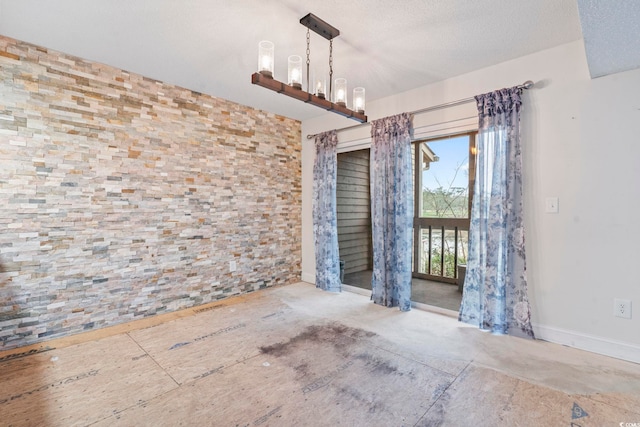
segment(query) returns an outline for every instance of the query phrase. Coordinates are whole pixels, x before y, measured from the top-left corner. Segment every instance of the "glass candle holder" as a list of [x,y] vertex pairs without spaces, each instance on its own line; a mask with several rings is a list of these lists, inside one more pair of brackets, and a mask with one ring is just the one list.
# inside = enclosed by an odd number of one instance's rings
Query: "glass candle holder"
[[336,78],[335,81],[335,88],[334,103],[343,107],[346,107],[347,101],[347,80],[344,78]]
[[326,73],[316,70],[314,72],[312,92],[314,94],[319,98],[324,99],[326,98],[327,91],[326,90]]
[[258,72],[266,77],[273,78],[274,70],[274,45],[271,41],[259,41],[258,66]]
[[353,108],[356,112],[364,114],[365,109],[365,89],[362,87],[358,87],[353,89]]
[[302,58],[298,55],[292,55],[288,57],[288,84],[296,89],[302,89]]

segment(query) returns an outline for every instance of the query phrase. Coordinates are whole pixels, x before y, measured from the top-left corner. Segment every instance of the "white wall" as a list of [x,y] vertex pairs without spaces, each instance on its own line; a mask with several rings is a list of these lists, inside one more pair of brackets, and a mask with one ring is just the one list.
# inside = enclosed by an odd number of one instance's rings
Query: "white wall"
[[[537,85],[524,94],[522,125],[526,235],[529,287],[535,331],[540,338],[626,359],[640,362],[640,277],[636,278],[636,267],[640,261],[640,220],[640,108],[640,69],[590,80],[582,41],[577,41],[367,104],[369,120],[456,100],[533,80]],[[307,134],[353,125],[353,121],[329,113],[302,123],[303,150],[302,169],[303,210],[302,255],[302,280],[314,281],[315,267],[311,213],[312,175],[314,152],[313,142],[305,138]],[[636,306],[631,320],[613,317],[613,298],[631,299]],[[354,144],[353,140],[366,141],[370,130],[368,125],[340,134],[341,146]],[[434,121],[448,120],[448,115],[462,117],[475,108],[473,104],[438,114]],[[559,196],[560,213],[545,214],[544,199],[550,196]],[[418,115],[414,122],[425,119]]]

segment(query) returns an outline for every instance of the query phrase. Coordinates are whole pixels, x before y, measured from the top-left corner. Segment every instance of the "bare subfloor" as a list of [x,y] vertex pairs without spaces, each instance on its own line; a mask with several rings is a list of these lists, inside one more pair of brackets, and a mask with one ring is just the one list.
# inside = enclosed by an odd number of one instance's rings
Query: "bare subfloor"
[[[548,343],[487,334],[445,316],[419,310],[405,312],[373,305],[367,297],[347,292],[336,294],[323,292],[306,283],[265,290],[193,309],[63,339],[37,346],[0,353],[0,424],[10,426],[180,426],[618,426],[622,423],[640,423],[640,365]],[[30,350],[43,351],[15,357]]]

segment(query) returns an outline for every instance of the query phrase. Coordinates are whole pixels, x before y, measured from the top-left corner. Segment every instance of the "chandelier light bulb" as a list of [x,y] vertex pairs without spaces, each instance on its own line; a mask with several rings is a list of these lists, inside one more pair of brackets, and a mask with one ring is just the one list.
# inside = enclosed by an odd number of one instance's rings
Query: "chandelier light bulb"
[[353,108],[356,112],[360,113],[364,113],[365,109],[365,89],[362,87],[356,87],[353,91]]
[[298,55],[292,55],[288,57],[288,84],[296,89],[302,89],[302,58]]
[[262,59],[262,67],[261,71],[268,70],[272,69],[271,68],[271,58],[267,56],[263,56]]
[[335,81],[336,94],[334,102],[338,105],[343,106],[341,107],[346,107],[347,101],[347,80],[344,78],[337,78]]
[[326,99],[326,74],[324,71],[314,70],[314,76],[312,80],[314,82],[313,89],[314,94],[318,97],[322,99]]

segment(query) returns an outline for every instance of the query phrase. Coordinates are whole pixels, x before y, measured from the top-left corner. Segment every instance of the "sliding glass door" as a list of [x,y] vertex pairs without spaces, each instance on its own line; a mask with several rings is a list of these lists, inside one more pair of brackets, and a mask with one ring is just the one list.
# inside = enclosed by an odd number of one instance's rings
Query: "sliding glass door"
[[475,172],[475,147],[476,131],[444,138],[414,141],[415,212],[414,226],[413,277],[451,283],[456,283],[458,278],[458,266],[466,264],[468,245],[468,233]]

